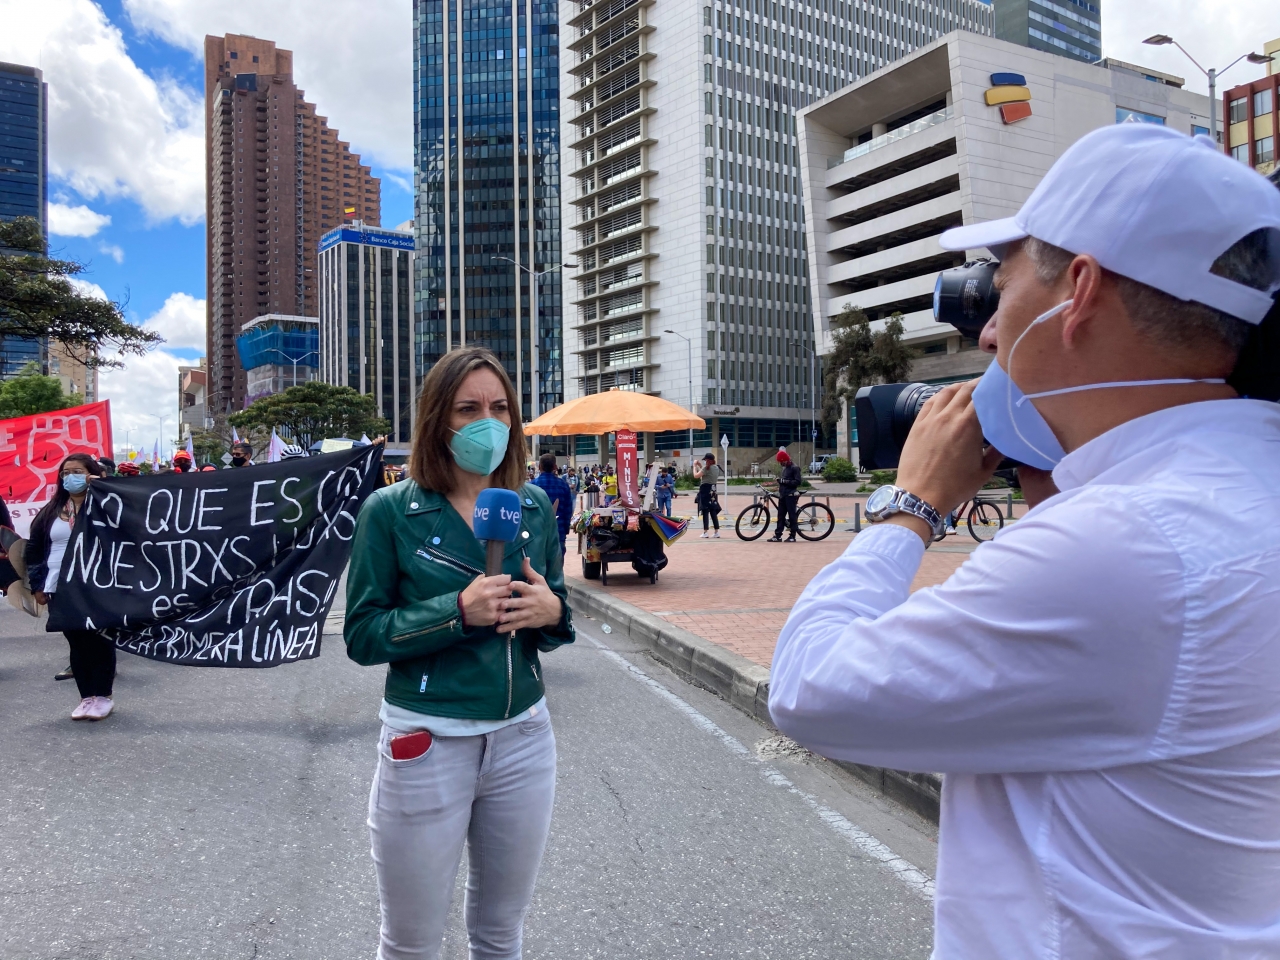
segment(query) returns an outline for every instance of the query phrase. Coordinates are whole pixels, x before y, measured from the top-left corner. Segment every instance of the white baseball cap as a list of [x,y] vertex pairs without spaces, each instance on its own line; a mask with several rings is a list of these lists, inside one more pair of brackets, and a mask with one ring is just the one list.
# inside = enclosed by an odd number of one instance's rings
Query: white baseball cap
[[[1031,236],[1075,254],[1092,254],[1102,267],[1186,301],[1196,301],[1257,325],[1273,305],[1272,295],[1280,286],[1280,191],[1252,169],[1220,152],[1207,136],[1190,137],[1157,124],[1125,123],[1095,130],[1076,142],[1058,159],[1014,217],[954,228],[940,235],[940,246],[949,250],[992,248]],[[1272,283],[1264,292],[1209,272],[1216,259],[1250,232],[1271,229]]]

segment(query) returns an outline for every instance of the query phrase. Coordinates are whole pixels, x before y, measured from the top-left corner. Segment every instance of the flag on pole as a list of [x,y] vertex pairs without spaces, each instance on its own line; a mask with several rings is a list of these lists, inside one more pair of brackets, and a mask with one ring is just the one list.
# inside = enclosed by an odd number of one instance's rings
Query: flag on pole
[[241,439],[238,434],[235,427],[232,425],[232,439],[234,443],[240,443]]
[[153,470],[159,470],[160,462],[158,439],[154,443],[151,461]]
[[192,437],[188,435],[186,446],[186,451],[191,458],[193,466],[195,463],[195,454]]
[[275,428],[273,428],[269,445],[267,459],[267,463],[275,463],[280,461],[285,444],[278,435]]

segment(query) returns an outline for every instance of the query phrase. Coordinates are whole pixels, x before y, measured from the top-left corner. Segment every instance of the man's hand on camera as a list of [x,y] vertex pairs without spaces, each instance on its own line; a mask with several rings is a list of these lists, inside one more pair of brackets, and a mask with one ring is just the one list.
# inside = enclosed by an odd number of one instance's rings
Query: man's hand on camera
[[[991,477],[1003,456],[995,447],[989,447],[984,454],[982,432],[972,401],[972,394],[979,380],[946,386],[926,402],[909,434],[900,458],[896,484],[926,501],[942,514],[949,513],[976,493]],[[899,514],[889,518],[915,530],[928,540],[928,525],[916,518]]]

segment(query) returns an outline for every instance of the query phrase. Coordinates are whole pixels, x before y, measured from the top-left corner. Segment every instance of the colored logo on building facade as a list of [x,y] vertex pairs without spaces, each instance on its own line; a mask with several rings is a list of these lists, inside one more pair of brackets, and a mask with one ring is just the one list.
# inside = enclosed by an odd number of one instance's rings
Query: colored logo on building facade
[[985,100],[988,106],[999,106],[1002,123],[1010,124],[1031,116],[1032,112],[1030,104],[1031,94],[1023,75],[1014,73],[992,73],[990,77],[991,88],[985,92]]

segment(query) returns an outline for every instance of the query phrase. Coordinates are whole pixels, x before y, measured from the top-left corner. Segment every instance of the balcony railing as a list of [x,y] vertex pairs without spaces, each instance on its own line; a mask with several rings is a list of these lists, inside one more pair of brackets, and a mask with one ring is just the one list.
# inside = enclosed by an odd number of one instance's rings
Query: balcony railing
[[828,159],[828,169],[858,158],[906,137],[913,135],[952,118],[954,114],[953,105],[948,105],[944,109],[920,118],[894,130],[853,147],[846,151],[841,157]]

